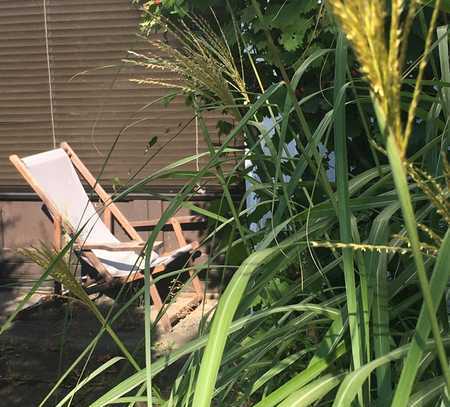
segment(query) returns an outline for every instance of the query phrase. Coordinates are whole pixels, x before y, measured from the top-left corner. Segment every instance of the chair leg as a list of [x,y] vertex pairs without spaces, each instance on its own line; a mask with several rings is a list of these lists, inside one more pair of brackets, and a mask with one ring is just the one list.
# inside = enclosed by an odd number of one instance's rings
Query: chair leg
[[[189,274],[192,279],[192,284],[196,294],[198,300],[203,302],[204,298],[204,288],[202,283],[199,278],[194,272],[190,271]],[[177,239],[177,241],[180,247],[187,245],[186,239],[185,238],[180,224],[176,218],[171,218],[170,220]]]
[[197,296],[197,298],[199,301],[203,301],[205,296],[204,288],[203,284],[200,279],[196,274],[195,276],[193,271],[189,272],[189,273],[192,278],[192,283]]
[[[204,286],[200,279],[195,273],[194,271],[189,271],[189,274],[192,279],[192,285],[196,294],[196,297],[199,302],[201,302],[205,299],[205,295]],[[193,261],[196,261],[191,259],[189,262],[189,265],[192,265]]]
[[[60,216],[56,215],[53,219],[54,226],[53,241],[53,245],[54,249],[58,252],[61,250],[62,242],[62,220]],[[62,294],[62,287],[61,283],[55,280],[54,283],[54,292],[57,296]]]
[[[158,312],[163,308],[163,303],[156,287],[153,283],[150,287],[150,295],[156,308]],[[161,318],[161,323],[165,332],[169,332],[170,331],[172,327],[170,319],[166,312],[164,313]]]

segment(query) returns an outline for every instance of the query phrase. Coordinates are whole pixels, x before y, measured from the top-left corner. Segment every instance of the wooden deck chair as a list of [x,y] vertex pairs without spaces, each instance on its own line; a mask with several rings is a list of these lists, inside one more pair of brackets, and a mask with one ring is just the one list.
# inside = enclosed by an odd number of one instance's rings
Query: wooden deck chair
[[[54,245],[57,250],[61,249],[62,228],[70,235],[74,235],[77,231],[82,230],[76,241],[77,248],[81,257],[96,270],[106,283],[117,282],[123,283],[144,277],[140,271],[143,267],[142,258],[135,252],[143,250],[145,242],[94,177],[67,143],[62,143],[60,148],[22,158],[15,155],[10,156],[10,160],[41,199],[47,208],[54,225]],[[181,256],[188,256],[199,247],[197,242],[186,243],[180,224],[175,217],[170,220],[180,248],[161,257],[156,251],[163,243],[156,241],[151,255],[150,264],[152,274],[164,271],[168,265]],[[81,183],[79,175],[92,187],[104,205],[103,212],[104,218],[103,222],[89,199]],[[120,242],[110,231],[113,216],[132,240],[128,242]],[[152,283],[150,292],[153,303],[159,312],[163,304],[156,286]],[[203,288],[198,276],[193,276],[193,285],[197,301],[203,300]],[[161,319],[164,329],[171,329],[171,323],[167,313]]]

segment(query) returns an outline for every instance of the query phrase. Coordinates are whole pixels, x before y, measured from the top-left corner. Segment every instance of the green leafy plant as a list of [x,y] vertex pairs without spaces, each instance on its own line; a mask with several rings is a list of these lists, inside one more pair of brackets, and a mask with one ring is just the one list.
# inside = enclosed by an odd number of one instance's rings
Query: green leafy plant
[[[379,3],[374,3],[366,25],[361,25],[363,4],[355,1],[356,10],[344,1],[341,13],[353,13],[349,26],[362,37],[361,44],[381,54],[367,55],[355,49],[369,88],[349,74],[348,53],[344,35],[338,35],[334,61],[335,73],[333,107],[316,127],[306,121],[303,111],[307,97],[298,99],[294,91],[308,65],[322,58],[325,52],[317,52],[290,76],[284,70],[282,82],[263,90],[255,103],[240,108],[242,119],[230,133],[223,147],[243,128],[250,125],[257,128],[259,135],[256,144],[264,143],[269,151],[262,155],[251,145],[245,157],[260,169],[265,167],[270,175],[263,180],[246,175],[251,191],[257,191],[262,212],[254,218],[241,202],[238,206],[244,232],[230,240],[231,245],[223,248],[225,255],[237,244],[250,241],[254,250],[237,269],[222,296],[209,329],[203,336],[169,356],[169,364],[188,353],[190,357],[174,383],[167,404],[173,406],[184,405],[207,406],[211,405],[302,406],[317,404],[333,406],[408,403],[407,392],[414,392],[409,401],[428,400],[432,402],[444,398],[446,364],[432,364],[436,347],[442,357],[449,342],[445,334],[447,314],[436,314],[437,307],[445,307],[443,297],[448,277],[449,236],[446,216],[448,205],[448,171],[432,176],[419,166],[423,157],[432,151],[439,157],[445,147],[439,143],[445,133],[438,133],[431,144],[422,145],[408,158],[405,138],[413,142],[421,133],[405,135],[401,113],[405,99],[414,118],[421,107],[416,92],[405,91],[399,61],[415,11],[407,8],[402,42],[394,44],[395,50],[385,43],[383,31],[387,12]],[[379,161],[389,160],[390,165],[378,165],[350,177],[346,124],[348,105],[367,103],[367,95],[374,99],[375,110],[359,109],[359,120],[364,122]],[[143,383],[144,375],[142,371],[121,383],[97,401],[97,406],[120,401],[125,394]],[[317,154],[319,142],[325,143],[331,133],[334,137],[336,185],[323,176],[324,157]],[[272,128],[259,125],[267,110],[261,110],[280,86],[287,86],[284,102],[271,105]],[[399,151],[384,150],[375,140],[377,118],[380,124],[381,143],[394,141]],[[298,156],[288,154],[284,146],[289,134],[297,142]],[[266,211],[271,213],[270,219],[255,230],[250,228],[251,222]],[[276,58],[276,45],[266,27],[267,43],[283,73],[282,61]],[[439,104],[442,83],[428,98]],[[254,4],[255,15],[264,23],[264,11]],[[428,337],[433,319],[438,327],[430,341]],[[222,157],[223,149],[212,152],[213,161]],[[157,361],[151,375],[159,374],[161,364]],[[429,32],[434,32],[435,17],[431,17]],[[399,30],[394,19],[392,31],[396,36]],[[425,68],[423,62],[417,74],[419,80]],[[237,220],[232,218],[221,221],[224,226]],[[431,298],[434,303],[431,314],[427,303]],[[122,400],[144,400],[142,395]],[[428,116],[430,124],[442,119]],[[431,44],[424,43],[425,56]],[[349,38],[356,45],[356,33]],[[408,175],[415,182],[408,186]],[[333,9],[339,17],[338,3]],[[417,222],[421,233],[413,230]],[[374,85],[372,78],[383,80]],[[413,120],[412,129],[420,124]],[[286,171],[291,178],[286,182]]]

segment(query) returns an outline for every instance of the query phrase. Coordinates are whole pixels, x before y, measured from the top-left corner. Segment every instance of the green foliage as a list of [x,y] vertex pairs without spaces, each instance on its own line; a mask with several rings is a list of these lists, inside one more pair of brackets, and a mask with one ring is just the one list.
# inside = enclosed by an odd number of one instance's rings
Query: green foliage
[[[265,37],[264,30],[268,29],[276,44],[280,47],[282,61],[287,67],[294,68],[301,64],[306,58],[319,49],[329,48],[334,36],[333,27],[324,11],[324,6],[314,0],[307,0],[299,2],[295,0],[258,1],[264,12],[263,20],[257,18],[251,1],[247,0],[243,1],[233,0],[226,1],[208,0],[199,1],[181,0],[157,2],[153,0],[135,0],[142,10],[141,30],[145,33],[161,28],[159,24],[160,15],[168,18],[176,24],[180,23],[187,14],[192,14],[206,19],[212,27],[216,27],[220,20],[220,29],[224,34],[235,55],[239,53],[236,35],[237,26],[242,37],[243,47],[251,52],[265,83],[279,80],[271,49]],[[249,65],[245,60],[247,86],[253,90],[260,90]],[[331,72],[327,70],[320,72],[321,64],[314,64],[310,66],[311,77],[321,75],[325,81]],[[314,88],[318,89],[318,83],[314,83]]]
[[[324,7],[314,0],[306,0],[299,3],[293,0],[275,1],[260,1],[261,6],[265,8],[264,21],[257,20],[251,1],[238,1],[220,2],[216,0],[191,1],[187,0],[164,1],[160,2],[143,0],[136,2],[144,9],[154,15],[144,13],[140,27],[145,31],[154,28],[157,23],[155,16],[162,14],[166,16],[170,15],[175,18],[182,18],[189,13],[207,16],[209,12],[211,18],[211,7],[218,17],[229,14],[231,9],[239,22],[238,26],[243,23],[242,30],[245,34],[246,43],[256,45],[261,54],[267,54],[269,50],[265,43],[262,31],[264,27],[269,29],[280,46],[290,53],[297,50],[301,56],[300,47],[304,50],[317,34],[316,28],[318,13]],[[222,24],[224,32],[232,33],[234,29],[231,23]]]
[[[323,63],[328,51],[315,52],[293,71],[283,68],[279,42],[265,41],[283,81],[264,89],[251,104],[239,106],[240,120],[225,139],[221,148],[211,153],[210,167],[225,157],[221,151],[245,128],[249,148],[243,159],[251,160],[258,176],[246,171],[241,171],[248,184],[247,194],[232,207],[229,201],[220,201],[211,207],[211,227],[205,240],[217,239],[211,263],[221,260],[230,268],[238,267],[225,289],[207,333],[178,351],[169,364],[188,352],[193,352],[173,386],[167,403],[171,406],[252,405],[259,407],[320,405],[329,406],[351,406],[390,405],[396,394],[407,404],[406,392],[412,391],[411,402],[445,400],[442,372],[431,349],[450,346],[449,338],[439,334],[430,340],[430,319],[424,298],[432,299],[435,307],[444,307],[443,294],[449,277],[447,263],[449,238],[448,227],[448,173],[444,139],[445,126],[424,138],[423,131],[431,131],[442,120],[447,120],[444,114],[422,116],[427,126],[416,123],[410,144],[416,143],[407,159],[396,157],[388,146],[390,165],[378,164],[387,161],[383,122],[378,130],[375,112],[367,107],[369,90],[358,75],[351,75],[352,57],[347,55],[344,37],[339,34],[333,60],[334,88],[331,93],[311,96],[294,91],[309,78],[306,73],[319,61]],[[121,401],[124,394],[144,383],[144,374],[138,373],[108,391],[95,405]],[[317,152],[319,144],[332,149],[335,157],[336,185],[324,175],[325,158]],[[439,94],[447,88],[442,83],[436,88],[428,87],[417,112],[431,102],[441,105]],[[441,165],[433,167],[434,176],[422,167],[430,154],[444,157]],[[256,208],[248,210],[245,204],[249,193],[256,194]],[[261,32],[268,33],[266,11],[259,18]],[[351,170],[355,154],[361,155],[365,165]],[[448,324],[448,315],[440,313],[437,320],[443,330]],[[406,87],[400,102],[411,102],[411,92]],[[288,153],[285,145],[294,141],[298,154]],[[327,96],[333,104],[314,110]],[[423,275],[431,276],[431,286],[423,288]],[[419,235],[411,234],[412,223],[421,225]],[[270,130],[261,122],[269,116],[272,121]],[[208,109],[198,105],[197,113],[202,116]],[[276,310],[285,307],[290,310],[280,316]],[[423,258],[422,269],[417,266],[417,258]],[[262,78],[256,65],[253,74]],[[365,142],[361,142],[361,131],[366,133]],[[305,115],[308,109],[318,115]],[[155,364],[167,363],[165,357]]]
[[[316,1],[310,0],[299,2],[294,0],[258,1],[263,16],[259,19],[250,0],[242,1],[231,0],[227,2],[209,0],[207,1],[178,1],[174,2],[136,1],[142,10],[141,30],[151,38],[151,33],[155,31],[163,32],[172,31],[165,21],[169,21],[175,26],[180,27],[185,24],[194,31],[203,29],[191,16],[203,19],[213,31],[224,38],[236,61],[236,65],[241,69],[248,99],[252,102],[267,84],[279,82],[281,78],[277,57],[289,75],[293,75],[296,70],[311,57],[332,47],[336,30],[324,5]],[[303,80],[294,87],[295,95],[304,100],[303,113],[310,124],[317,125],[329,108],[332,100],[333,64],[329,63],[329,54],[321,58],[316,58],[306,64],[306,69],[302,74]],[[351,105],[347,108],[348,134],[352,139],[349,162],[352,173],[357,174],[373,166],[373,157],[361,153],[369,147],[364,128],[358,118],[358,109],[371,110],[371,106],[361,103],[358,107]],[[281,89],[269,101],[275,105],[282,103],[286,95],[286,89]],[[330,137],[321,141],[328,152],[334,150],[334,139]],[[267,40],[265,32],[268,32],[277,48],[276,55]],[[357,75],[351,55],[349,65],[352,74]],[[289,125],[297,130],[299,125],[298,121],[292,120]],[[307,167],[305,179],[315,177]],[[306,135],[300,132],[299,139],[302,143],[306,142]],[[290,175],[291,166],[285,164],[285,174]],[[287,131],[286,142],[292,141],[292,135]],[[261,114],[270,117],[270,112],[261,110]],[[243,103],[243,99],[235,98],[238,105]],[[206,62],[198,66],[205,72],[205,68]],[[259,177],[265,176],[257,169]],[[222,55],[228,59],[227,53],[221,52]],[[216,103],[216,107],[220,108],[221,103]],[[188,55],[189,60],[195,59]]]

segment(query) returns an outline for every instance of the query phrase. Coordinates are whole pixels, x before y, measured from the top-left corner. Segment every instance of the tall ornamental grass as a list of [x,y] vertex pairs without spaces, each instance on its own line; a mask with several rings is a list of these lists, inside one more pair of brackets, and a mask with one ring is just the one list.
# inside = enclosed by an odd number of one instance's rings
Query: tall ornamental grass
[[[133,54],[133,62],[150,69],[175,69],[185,82],[181,87],[192,102],[208,152],[178,161],[118,193],[116,200],[158,177],[175,176],[185,163],[207,158],[169,205],[148,241],[150,248],[162,226],[182,206],[209,218],[211,226],[202,243],[215,245],[207,265],[193,265],[194,272],[214,267],[232,276],[222,293],[211,322],[206,318],[194,340],[153,361],[151,327],[144,332],[145,363],[109,387],[90,406],[122,405],[133,406],[138,402],[168,407],[251,406],[259,407],[344,406],[448,406],[449,372],[447,353],[450,342],[446,294],[450,268],[450,221],[448,148],[449,142],[449,81],[448,26],[439,26],[440,1],[426,5],[416,1],[387,3],[375,0],[332,0],[326,4],[336,21],[335,48],[317,50],[294,70],[282,65],[277,44],[271,39],[261,2],[252,1],[281,81],[264,85],[248,45],[235,30],[241,56],[234,60],[223,33],[216,34],[203,20],[188,16],[186,26],[173,31],[180,47],[173,49],[161,44],[171,61]],[[320,63],[333,65],[334,80],[330,88],[306,96],[296,92],[310,66]],[[357,174],[349,167],[350,145],[348,130],[355,120],[361,123],[369,146],[365,152],[371,165]],[[58,381],[41,405],[46,404],[76,366],[86,361],[109,324],[131,305],[152,283],[146,270],[147,284],[117,312],[106,316],[98,335]],[[225,194],[212,208],[201,208],[189,199],[204,179],[215,175]],[[211,109],[220,109],[235,117],[235,124],[217,147],[203,119]],[[76,397],[111,364],[104,364],[79,379],[78,384],[60,399],[57,406],[76,405]],[[413,28],[424,32],[423,52],[418,61],[406,61],[409,34]],[[308,121],[305,112],[310,101],[325,99],[331,106],[318,122]],[[234,200],[229,186],[236,177],[244,178],[248,187],[240,200]],[[178,361],[176,378],[159,390],[154,382],[160,373],[173,370]],[[244,136],[247,148],[229,171],[230,157],[237,153],[232,144]],[[260,90],[250,92],[242,73],[242,65],[249,66]],[[329,174],[331,164],[323,153],[324,145],[333,148],[335,158],[334,177]],[[351,75],[355,55],[363,77]],[[248,195],[256,196],[255,208],[246,207]],[[150,322],[150,302],[146,297],[145,315]],[[206,65],[210,67],[204,76],[200,74]],[[149,76],[148,83],[161,80]],[[356,107],[357,117],[348,115]]]

